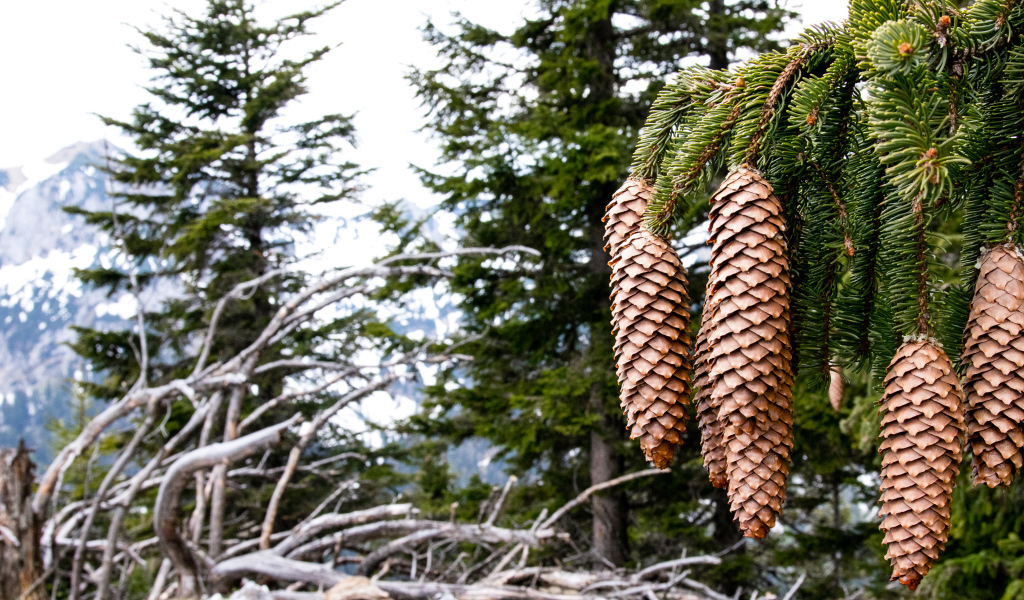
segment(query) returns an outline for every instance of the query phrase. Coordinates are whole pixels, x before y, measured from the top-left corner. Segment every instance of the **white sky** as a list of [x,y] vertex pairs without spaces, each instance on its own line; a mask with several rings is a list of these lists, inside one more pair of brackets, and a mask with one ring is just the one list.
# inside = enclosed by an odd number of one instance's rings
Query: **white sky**
[[[203,8],[203,0],[50,0],[46,1],[4,0],[0,7],[0,167],[16,166],[35,161],[77,141],[91,141],[105,137],[122,146],[129,145],[114,130],[103,127],[94,113],[127,119],[132,108],[148,99],[142,87],[150,78],[142,59],[127,46],[141,41],[130,25],[154,25],[170,6],[188,12]],[[378,171],[368,179],[366,201],[404,199],[429,200],[407,165],[432,166],[436,156],[435,144],[418,130],[424,123],[423,112],[404,78],[411,65],[431,66],[434,58],[418,29],[429,15],[441,24],[447,22],[447,15],[456,10],[473,20],[501,30],[510,30],[529,10],[529,0],[350,0],[314,24],[316,45],[344,42],[309,72],[309,92],[294,111],[297,118],[337,112],[355,113],[360,146],[354,161]],[[790,0],[790,6],[802,14],[804,24],[845,18],[847,3],[841,0],[801,0]],[[284,14],[304,8],[308,3],[291,0],[263,0],[259,9],[268,14]]]

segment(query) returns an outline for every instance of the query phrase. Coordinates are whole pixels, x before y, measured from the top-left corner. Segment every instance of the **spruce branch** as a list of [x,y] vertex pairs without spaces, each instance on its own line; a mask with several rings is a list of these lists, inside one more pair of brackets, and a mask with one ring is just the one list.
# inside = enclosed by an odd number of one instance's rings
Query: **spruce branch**
[[772,87],[762,108],[760,117],[753,135],[744,155],[744,162],[750,165],[756,165],[761,144],[766,134],[766,129],[777,110],[779,100],[784,90],[797,72],[806,62],[810,55],[809,49],[802,46],[800,51],[796,52],[789,62],[779,75]]
[[726,74],[697,66],[682,70],[659,93],[651,107],[649,115],[641,132],[633,157],[631,169],[633,178],[653,184],[658,176],[665,158],[670,150],[672,137],[682,127],[685,120],[694,108],[703,104],[709,96],[727,82]]
[[645,226],[651,231],[661,236],[668,232],[680,201],[690,194],[704,188],[709,181],[729,136],[741,113],[742,107],[739,101],[745,84],[741,75],[729,86],[723,90],[723,94],[716,102],[713,95],[709,100],[710,107],[687,137],[677,148],[664,176],[658,178],[652,199],[644,217]]
[[843,237],[843,249],[847,256],[852,257],[855,255],[856,251],[850,230],[850,219],[845,205],[835,187],[829,179],[828,176],[817,162],[810,162],[811,166],[819,177],[829,192],[835,205]]

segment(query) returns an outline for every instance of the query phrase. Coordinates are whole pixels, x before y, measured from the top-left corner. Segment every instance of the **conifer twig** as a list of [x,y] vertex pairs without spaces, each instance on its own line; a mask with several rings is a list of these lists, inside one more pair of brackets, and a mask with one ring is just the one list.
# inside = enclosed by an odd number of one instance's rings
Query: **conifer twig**
[[779,75],[770,91],[762,109],[760,118],[744,157],[744,162],[754,168],[760,149],[760,145],[765,135],[767,127],[776,112],[778,101],[783,91],[798,70],[807,61],[811,54],[808,48],[801,46],[801,50],[793,57]]

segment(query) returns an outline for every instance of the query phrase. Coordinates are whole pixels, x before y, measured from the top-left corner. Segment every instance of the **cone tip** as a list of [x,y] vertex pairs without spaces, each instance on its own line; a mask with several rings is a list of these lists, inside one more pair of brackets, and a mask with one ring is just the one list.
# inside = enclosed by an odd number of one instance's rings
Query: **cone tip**
[[745,529],[743,532],[744,537],[751,538],[757,540],[762,540],[767,536],[768,532],[768,527],[758,527],[751,529]]
[[[911,591],[915,591],[922,579],[922,576],[916,572],[912,572],[899,577],[899,582],[907,587]],[[893,580],[898,579],[894,575]]]

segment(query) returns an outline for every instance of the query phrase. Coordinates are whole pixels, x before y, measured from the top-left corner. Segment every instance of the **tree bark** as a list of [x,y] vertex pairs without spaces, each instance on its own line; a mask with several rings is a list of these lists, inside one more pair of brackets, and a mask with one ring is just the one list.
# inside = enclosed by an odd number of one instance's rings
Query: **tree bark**
[[724,0],[710,0],[708,10],[709,18],[707,26],[708,30],[706,51],[710,59],[709,68],[713,70],[720,70],[729,68],[728,41],[729,29],[726,23],[726,9]]
[[[618,567],[624,564],[628,551],[627,538],[628,506],[625,494],[619,489],[614,489],[592,496],[593,526],[593,551],[596,555],[594,562],[597,567],[604,568],[611,566]],[[601,387],[595,384],[591,398],[591,411],[601,416],[601,424],[590,432],[590,457],[591,485],[598,484],[618,477],[623,471],[623,462],[615,448],[605,437],[607,431],[614,430],[610,427],[612,419],[605,413]]]
[[[729,500],[725,490],[713,487],[709,495],[714,505],[714,510],[712,522],[714,529],[714,540],[722,549],[731,546],[743,538],[737,526],[729,504]],[[742,553],[744,548],[739,548],[735,552]]]
[[[16,599],[31,588],[42,573],[40,546],[41,524],[31,507],[32,494],[31,487],[34,481],[34,465],[22,440],[17,448],[0,450],[0,598]],[[45,586],[36,586],[27,596],[27,600],[45,600]]]
[[[620,413],[616,410],[609,410],[603,378],[598,378],[591,387],[587,411],[598,419],[590,433],[590,473],[591,485],[600,484],[622,475],[624,471],[624,462],[617,449],[616,438],[623,430]],[[628,553],[627,533],[628,519],[628,503],[625,494],[621,489],[614,488],[592,497],[593,522],[592,526],[594,563],[597,568],[618,567],[623,565]],[[590,208],[595,217],[591,221],[591,268],[602,281],[606,281],[610,271],[603,247],[603,229],[600,219],[603,214],[603,206]],[[611,338],[605,320],[591,326],[591,343],[596,345],[596,349],[607,349],[609,367],[613,368],[609,343],[596,343],[603,338]],[[608,190],[606,197],[610,199],[614,190]]]

